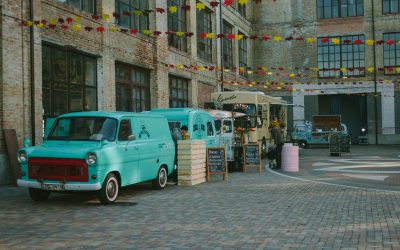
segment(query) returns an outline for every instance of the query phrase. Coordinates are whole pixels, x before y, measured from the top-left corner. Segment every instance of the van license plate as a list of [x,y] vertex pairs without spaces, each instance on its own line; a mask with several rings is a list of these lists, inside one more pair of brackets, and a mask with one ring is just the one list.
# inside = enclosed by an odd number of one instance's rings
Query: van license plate
[[64,185],[60,184],[42,184],[42,189],[52,191],[61,191],[65,190],[65,189]]

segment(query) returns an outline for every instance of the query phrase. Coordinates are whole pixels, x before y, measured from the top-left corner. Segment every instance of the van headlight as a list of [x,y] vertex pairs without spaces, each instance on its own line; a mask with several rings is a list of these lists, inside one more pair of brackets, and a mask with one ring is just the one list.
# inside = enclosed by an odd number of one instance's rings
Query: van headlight
[[27,155],[26,151],[22,150],[20,151],[18,151],[17,157],[19,162],[21,163],[25,163],[27,160]]
[[96,154],[91,152],[92,153],[88,153],[86,157],[86,162],[88,165],[92,165],[96,164],[97,160],[97,156]]

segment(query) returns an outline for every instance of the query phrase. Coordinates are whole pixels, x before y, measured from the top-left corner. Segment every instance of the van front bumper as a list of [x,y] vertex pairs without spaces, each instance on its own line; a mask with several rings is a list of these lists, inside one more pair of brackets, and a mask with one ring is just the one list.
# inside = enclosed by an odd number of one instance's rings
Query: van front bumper
[[18,186],[23,187],[35,188],[39,189],[43,189],[43,184],[51,186],[52,185],[61,185],[63,186],[63,190],[70,191],[93,191],[100,190],[101,188],[101,183],[87,184],[73,183],[75,184],[67,183],[63,184],[63,183],[44,182],[34,181],[30,181],[18,179],[17,182]]

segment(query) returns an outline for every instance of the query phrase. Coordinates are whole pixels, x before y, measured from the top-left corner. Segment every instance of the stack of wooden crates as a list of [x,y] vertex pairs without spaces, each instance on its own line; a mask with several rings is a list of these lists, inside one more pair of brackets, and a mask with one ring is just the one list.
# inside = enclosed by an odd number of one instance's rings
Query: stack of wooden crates
[[206,144],[204,140],[178,140],[178,186],[191,186],[206,182]]

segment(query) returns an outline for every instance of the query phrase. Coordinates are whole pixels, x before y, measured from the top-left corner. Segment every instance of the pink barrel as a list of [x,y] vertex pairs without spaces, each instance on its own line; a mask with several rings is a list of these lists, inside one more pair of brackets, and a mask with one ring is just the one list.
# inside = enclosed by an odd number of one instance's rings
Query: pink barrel
[[288,172],[298,172],[299,170],[299,147],[288,143],[285,143],[283,147],[282,148],[282,170]]

